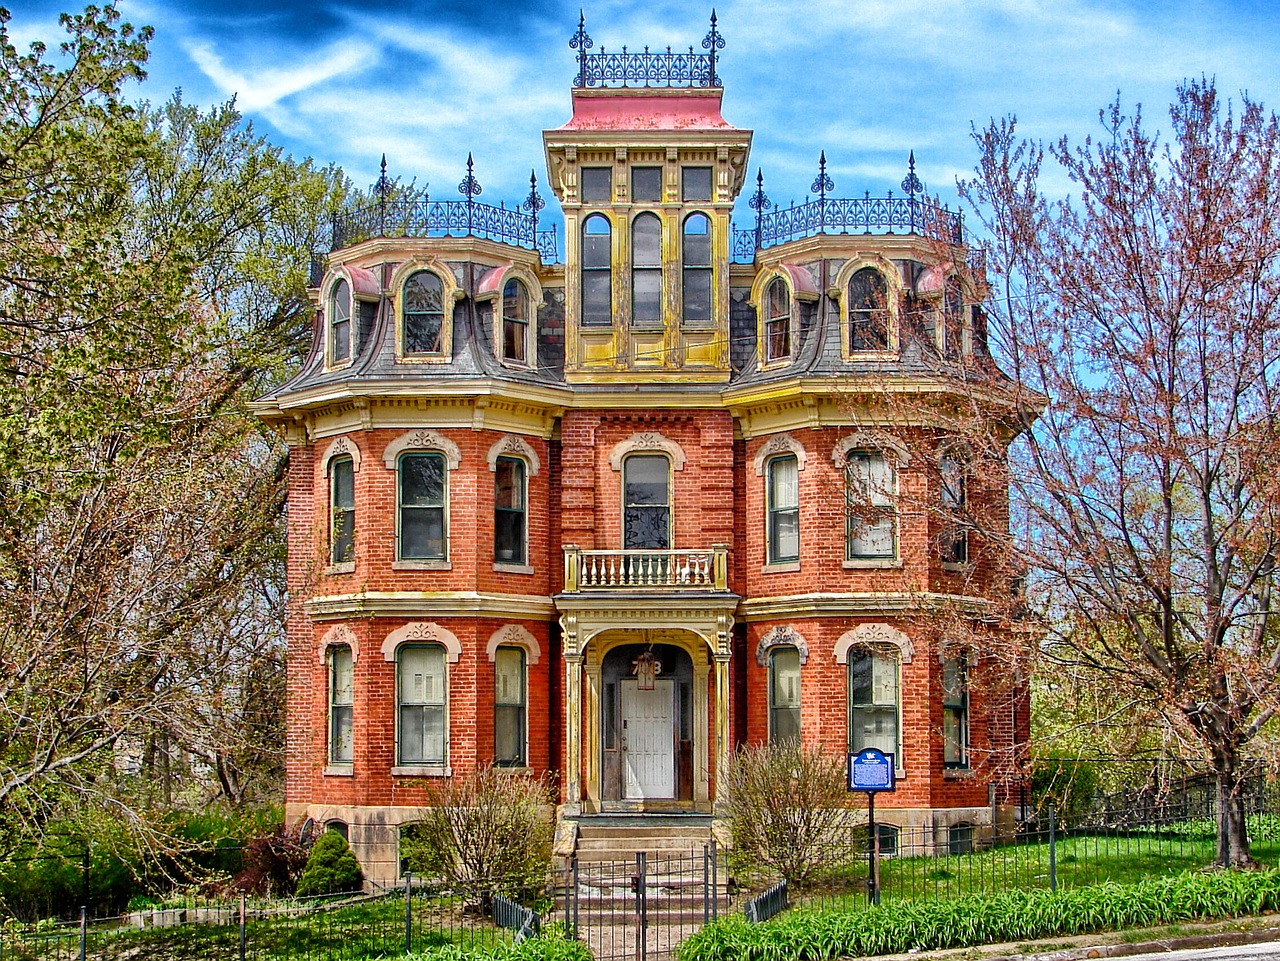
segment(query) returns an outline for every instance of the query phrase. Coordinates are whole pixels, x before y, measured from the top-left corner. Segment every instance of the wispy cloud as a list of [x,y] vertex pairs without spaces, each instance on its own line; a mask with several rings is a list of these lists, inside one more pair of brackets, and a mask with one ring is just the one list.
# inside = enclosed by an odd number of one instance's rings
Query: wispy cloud
[[247,72],[240,72],[227,66],[209,42],[191,42],[183,44],[188,54],[200,69],[223,93],[236,96],[239,108],[246,113],[267,110],[286,98],[336,77],[369,67],[376,61],[378,49],[362,41],[343,40],[305,57],[298,57],[303,65],[294,67],[265,67]]

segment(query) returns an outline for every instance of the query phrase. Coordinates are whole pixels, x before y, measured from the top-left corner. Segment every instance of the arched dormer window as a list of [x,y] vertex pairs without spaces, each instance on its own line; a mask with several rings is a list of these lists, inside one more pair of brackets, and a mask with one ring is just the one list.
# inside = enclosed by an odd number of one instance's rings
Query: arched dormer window
[[889,346],[889,320],[888,291],[884,276],[875,268],[865,267],[853,273],[848,285],[847,305],[849,328],[849,348],[850,352],[887,350]]
[[636,217],[632,224],[632,323],[641,326],[660,326],[663,320],[662,299],[662,233],[661,222],[655,214],[643,213]]
[[419,270],[410,275],[403,287],[403,304],[402,353],[407,356],[438,355],[444,353],[444,288],[440,277],[431,270]]
[[612,259],[611,227],[607,218],[598,213],[587,218],[582,228],[581,272],[582,302],[581,318],[584,325],[608,325],[612,323]]
[[682,295],[683,319],[686,324],[695,325],[711,323],[712,315],[713,274],[712,269],[710,220],[704,213],[694,213],[685,219],[682,234]]
[[502,301],[502,360],[510,363],[524,365],[528,363],[528,345],[531,311],[529,294],[524,284],[518,280],[512,279],[504,285]]
[[351,331],[352,302],[350,285],[346,279],[340,279],[332,289],[329,300],[329,365],[341,365],[350,361],[352,354]]
[[942,337],[943,341],[943,353],[946,358],[954,360],[959,359],[963,352],[964,320],[964,298],[962,285],[958,277],[952,276],[947,278],[944,289]]
[[785,282],[782,278],[775,278],[766,289],[765,304],[765,363],[789,359],[791,355],[791,298]]

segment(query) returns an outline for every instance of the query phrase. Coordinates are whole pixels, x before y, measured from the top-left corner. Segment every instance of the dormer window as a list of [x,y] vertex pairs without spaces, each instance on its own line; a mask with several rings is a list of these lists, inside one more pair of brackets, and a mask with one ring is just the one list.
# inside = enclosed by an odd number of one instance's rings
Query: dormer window
[[886,282],[880,271],[868,267],[855,272],[849,282],[848,293],[849,345],[850,352],[887,350],[889,345],[889,317]]
[[955,277],[949,277],[945,283],[943,306],[943,354],[948,359],[958,359],[962,356],[963,345],[964,295],[959,279]]
[[657,203],[662,201],[662,167],[633,167],[631,171],[631,201],[639,203]]
[[767,287],[765,301],[765,362],[771,362],[789,359],[791,354],[790,330],[791,324],[791,305],[789,293],[785,281],[777,277]]
[[612,201],[611,180],[612,172],[610,167],[584,167],[581,171],[581,202],[585,204],[607,204]]
[[683,318],[686,324],[706,324],[712,320],[712,271],[710,222],[706,214],[696,213],[689,216],[684,222],[682,241],[682,293]]
[[443,286],[441,279],[433,271],[423,270],[412,274],[405,283],[403,290],[403,354],[408,355],[437,355],[443,353],[443,327],[444,323]]
[[612,323],[611,242],[611,227],[607,218],[598,214],[587,217],[582,229],[581,277],[582,291],[582,324],[587,325],[607,325]]
[[502,360],[520,365],[527,364],[527,349],[530,318],[530,304],[527,290],[521,282],[513,279],[507,282],[504,287],[502,301]]
[[351,307],[352,301],[350,284],[342,278],[333,288],[329,304],[329,357],[331,365],[339,365],[349,362],[352,354],[351,335]]
[[656,215],[647,213],[637,216],[632,225],[632,324],[646,326],[661,325],[663,319],[662,304],[662,278],[661,223]]
[[711,202],[712,198],[712,171],[710,167],[683,167],[682,172],[682,200],[686,203]]

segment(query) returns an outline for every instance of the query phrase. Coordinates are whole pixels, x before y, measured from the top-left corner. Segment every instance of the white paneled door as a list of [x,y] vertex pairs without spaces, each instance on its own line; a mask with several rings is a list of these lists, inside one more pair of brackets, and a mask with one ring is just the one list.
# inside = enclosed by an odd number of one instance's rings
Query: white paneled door
[[673,799],[675,794],[674,732],[674,679],[656,679],[654,690],[640,690],[635,679],[623,679],[621,683],[622,747],[624,778],[624,795],[626,799]]

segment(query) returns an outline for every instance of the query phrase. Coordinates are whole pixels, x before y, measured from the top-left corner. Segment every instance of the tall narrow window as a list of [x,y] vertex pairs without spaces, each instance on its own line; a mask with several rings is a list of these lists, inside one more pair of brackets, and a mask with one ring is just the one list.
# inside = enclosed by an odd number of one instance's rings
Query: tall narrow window
[[944,292],[943,315],[943,348],[944,356],[952,360],[961,358],[963,350],[964,297],[962,287],[958,278],[952,277],[947,279]]
[[397,652],[397,682],[399,715],[398,760],[400,764],[444,764],[446,759],[446,666],[445,649],[437,646],[403,645]]
[[446,479],[445,457],[437,453],[414,453],[401,455],[399,462],[399,559],[444,560],[447,555],[447,535],[445,515]]
[[794,456],[774,457],[768,464],[768,563],[796,561],[799,557],[798,459]]
[[780,277],[773,280],[767,288],[765,300],[765,358],[766,362],[789,358],[791,353],[790,331],[791,323],[790,297],[785,283]]
[[522,766],[526,765],[526,727],[527,707],[525,651],[516,647],[498,647],[495,653],[495,696],[494,701],[495,763],[500,766]]
[[778,647],[771,652],[769,663],[769,740],[771,744],[780,744],[798,739],[800,735],[800,662],[799,651],[794,647]]
[[846,556],[850,560],[892,558],[896,556],[896,527],[894,509],[894,473],[883,453],[879,451],[851,451],[848,456],[846,471],[846,517],[847,521]]
[[957,768],[968,766],[969,731],[967,661],[964,657],[945,659],[942,666],[942,690],[944,766]]
[[523,364],[527,363],[527,347],[530,318],[530,306],[528,294],[524,285],[516,280],[510,280],[505,284],[502,302],[502,359],[514,363]]
[[331,647],[329,654],[329,737],[328,759],[331,763],[350,764],[353,758],[353,657],[350,647]]
[[526,564],[526,473],[524,461],[516,458],[498,457],[495,469],[495,560],[500,563],[515,564]]
[[682,241],[682,298],[684,322],[688,324],[706,324],[712,320],[712,270],[710,220],[703,214],[695,212],[684,221]]
[[355,517],[354,470],[353,458],[347,456],[333,458],[329,463],[330,499],[330,562],[334,564],[351,562],[354,558]]
[[850,280],[848,289],[849,351],[885,350],[888,346],[888,315],[887,290],[884,278],[879,272],[871,268],[863,268],[854,273]]
[[341,279],[333,289],[329,304],[330,364],[346,363],[351,357],[351,289],[347,280]]
[[603,215],[594,215],[587,218],[582,229],[581,273],[582,289],[582,323],[586,325],[607,325],[612,322],[611,229],[609,221]]
[[645,213],[635,218],[632,225],[632,323],[645,326],[661,325],[663,319],[662,304],[662,260],[661,223],[656,215]]
[[901,766],[899,743],[899,666],[897,658],[882,653],[850,650],[848,662],[849,721],[849,751],[855,753],[866,748],[873,748],[895,756],[897,765]]
[[665,550],[670,548],[671,517],[669,489],[670,461],[663,455],[634,455],[626,458],[623,463],[624,489],[624,550]]
[[967,465],[959,455],[945,452],[940,459],[940,492],[942,505],[946,516],[940,536],[940,552],[942,560],[947,563],[963,564],[969,560],[969,547],[965,515],[967,508]]
[[403,288],[402,322],[403,350],[404,355],[430,355],[443,353],[443,328],[444,320],[443,297],[443,282],[433,271],[417,271],[409,277]]

